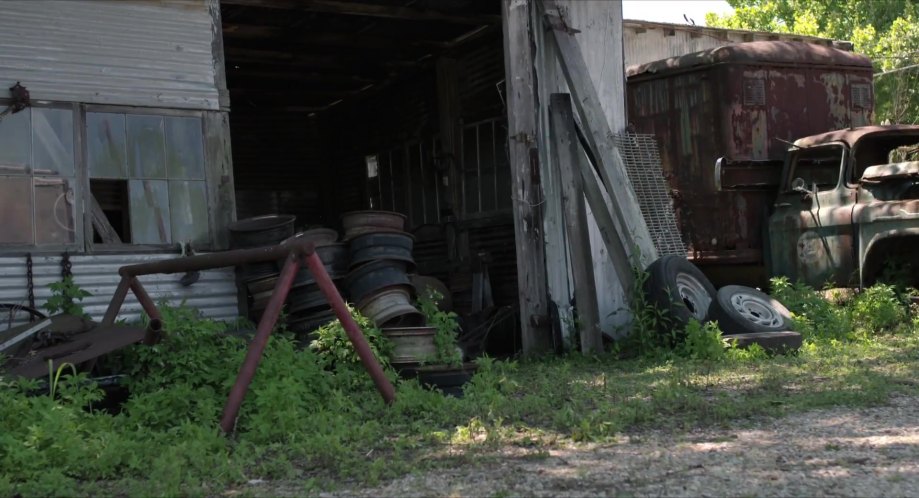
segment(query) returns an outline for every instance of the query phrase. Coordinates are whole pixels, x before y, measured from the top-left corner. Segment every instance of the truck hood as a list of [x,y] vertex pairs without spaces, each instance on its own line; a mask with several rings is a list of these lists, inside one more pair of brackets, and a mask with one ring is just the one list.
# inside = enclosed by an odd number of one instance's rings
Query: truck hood
[[862,176],[862,181],[873,183],[890,180],[909,178],[919,178],[919,161],[904,162],[873,166],[866,168]]
[[919,226],[919,200],[905,200],[903,201],[878,201],[867,204],[858,205],[853,214],[855,223],[864,224],[883,222],[887,222],[906,223],[902,226]]

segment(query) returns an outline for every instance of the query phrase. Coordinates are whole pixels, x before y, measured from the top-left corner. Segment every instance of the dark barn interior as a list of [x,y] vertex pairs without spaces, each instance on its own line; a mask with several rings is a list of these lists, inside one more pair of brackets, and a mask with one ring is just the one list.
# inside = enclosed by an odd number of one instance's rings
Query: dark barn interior
[[403,212],[416,239],[414,255],[420,274],[435,276],[447,284],[453,295],[454,308],[470,320],[487,320],[490,295],[496,308],[513,308],[518,303],[510,176],[507,152],[503,45],[499,2],[470,0],[374,0],[346,1],[222,0],[223,49],[231,107],[231,131],[238,218],[277,213],[296,214],[298,230],[321,225],[339,229],[341,213],[368,208]]

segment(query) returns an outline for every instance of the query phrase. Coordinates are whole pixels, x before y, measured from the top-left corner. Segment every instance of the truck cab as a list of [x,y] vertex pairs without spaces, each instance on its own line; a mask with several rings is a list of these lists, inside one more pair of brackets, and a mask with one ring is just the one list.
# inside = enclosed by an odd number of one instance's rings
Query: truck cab
[[778,194],[768,221],[768,239],[765,256],[769,274],[786,276],[813,286],[866,286],[895,273],[914,284],[919,281],[919,126],[895,125],[891,126],[864,126],[814,135],[797,140],[788,152],[782,172]]

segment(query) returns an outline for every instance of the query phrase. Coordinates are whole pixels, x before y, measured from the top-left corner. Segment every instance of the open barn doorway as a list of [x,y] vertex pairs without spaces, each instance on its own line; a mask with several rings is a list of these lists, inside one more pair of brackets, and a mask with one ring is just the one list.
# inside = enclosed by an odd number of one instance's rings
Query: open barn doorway
[[[414,236],[417,273],[439,278],[451,290],[453,307],[477,333],[467,339],[498,354],[514,352],[520,345],[516,330],[517,280],[506,120],[503,45],[499,2],[471,0],[303,0],[221,0],[223,47],[231,108],[230,119],[238,218],[277,213],[297,215],[297,229],[325,226],[341,230],[340,216],[349,211],[375,209],[400,212],[407,217],[407,228]],[[509,326],[493,327],[487,322],[498,309],[507,309]]]

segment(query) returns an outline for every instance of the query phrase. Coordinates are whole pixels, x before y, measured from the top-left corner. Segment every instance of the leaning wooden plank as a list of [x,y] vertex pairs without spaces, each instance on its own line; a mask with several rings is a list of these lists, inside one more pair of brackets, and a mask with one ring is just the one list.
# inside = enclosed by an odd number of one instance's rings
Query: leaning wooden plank
[[108,219],[94,195],[90,194],[91,208],[91,217],[93,227],[100,237],[103,243],[122,243],[121,239],[110,223]]
[[4,331],[0,332],[0,353],[7,354],[13,347],[17,346],[27,339],[31,339],[36,333],[49,327],[52,323],[50,319],[45,319],[39,322],[27,324],[11,328]]
[[571,99],[569,94],[551,94],[549,108],[550,116],[550,127],[555,155],[555,162],[559,167],[561,179],[563,212],[572,269],[578,324],[581,342],[581,351],[585,354],[602,351],[602,344],[596,286],[588,229],[587,213],[585,207],[581,175],[577,165],[582,155],[574,128],[575,123],[571,108]]
[[[628,241],[638,249],[637,259],[644,267],[658,257],[646,223],[640,212],[638,201],[627,175],[624,164],[612,139],[613,133],[603,113],[600,100],[590,75],[580,46],[575,36],[576,31],[567,25],[559,14],[558,6],[554,0],[544,0],[540,4],[543,10],[543,16],[549,26],[550,38],[556,45],[559,63],[574,99],[575,107],[587,137],[593,157],[597,159],[597,167],[602,181],[614,204],[611,208],[613,215],[618,218],[619,225],[629,233],[620,233],[621,238]],[[634,254],[630,246],[628,254]]]
[[507,90],[508,144],[511,173],[513,185],[511,191],[513,207],[522,339],[524,353],[531,354],[549,350],[551,345],[547,303],[545,247],[542,234],[541,193],[538,172],[538,156],[535,141],[536,119],[535,87],[530,39],[529,1],[524,0],[507,0],[501,2],[504,34],[505,73]]
[[577,164],[581,177],[583,191],[595,220],[602,240],[607,251],[622,288],[626,291],[626,299],[631,300],[630,290],[634,288],[634,275],[632,267],[633,263],[628,254],[630,248],[628,239],[624,239],[620,234],[624,233],[623,229],[617,226],[617,222],[611,214],[603,194],[601,184],[593,167],[583,155],[579,155],[579,160]]

